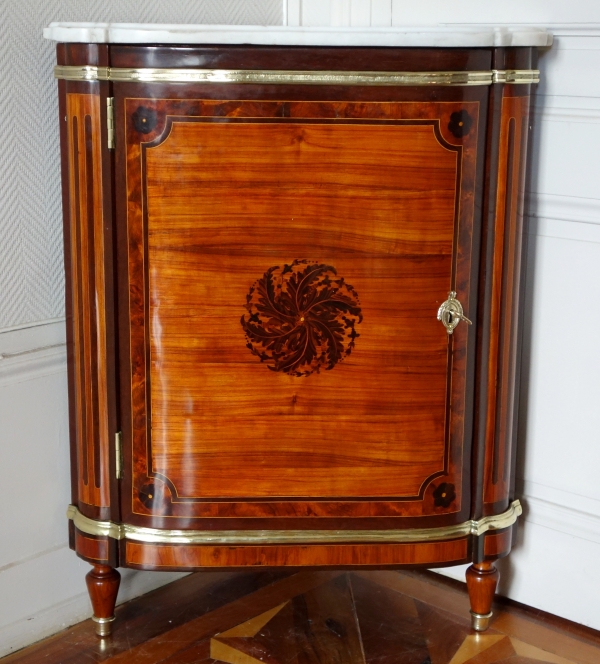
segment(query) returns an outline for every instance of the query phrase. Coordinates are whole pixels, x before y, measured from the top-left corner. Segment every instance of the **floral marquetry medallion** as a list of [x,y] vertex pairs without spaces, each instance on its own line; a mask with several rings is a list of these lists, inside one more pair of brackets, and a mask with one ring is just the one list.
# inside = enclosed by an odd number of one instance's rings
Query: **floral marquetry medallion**
[[330,370],[351,353],[359,336],[356,327],[363,319],[356,290],[331,266],[305,260],[295,260],[291,263],[269,268],[251,287],[247,296],[246,308],[248,313],[242,317],[241,324],[245,332],[249,350],[274,371],[280,371],[295,376],[307,376],[313,373],[319,373],[321,369]]

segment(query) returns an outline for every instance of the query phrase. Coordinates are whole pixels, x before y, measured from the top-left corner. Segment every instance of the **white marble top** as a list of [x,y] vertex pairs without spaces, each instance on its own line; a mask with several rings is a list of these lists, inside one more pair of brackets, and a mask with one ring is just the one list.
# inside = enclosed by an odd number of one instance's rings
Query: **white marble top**
[[497,27],[485,25],[419,26],[406,26],[390,28],[322,27],[297,27],[229,25],[150,24],[118,23],[83,23],[53,22],[44,31],[45,38],[61,42],[147,44],[235,44],[299,46],[380,46],[407,47],[470,47],[549,46],[552,42],[552,35],[543,29],[529,26]]

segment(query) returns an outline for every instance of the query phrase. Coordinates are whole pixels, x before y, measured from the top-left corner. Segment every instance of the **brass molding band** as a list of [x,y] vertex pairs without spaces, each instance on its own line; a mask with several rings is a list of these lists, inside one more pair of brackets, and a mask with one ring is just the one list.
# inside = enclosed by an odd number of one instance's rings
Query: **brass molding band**
[[54,78],[75,81],[152,82],[271,84],[279,84],[367,86],[464,86],[489,85],[502,82],[519,83],[534,83],[539,81],[539,70],[509,71],[462,71],[414,72],[383,72],[259,70],[183,69],[161,68],[115,68],[88,66],[56,66],[54,70]]
[[492,70],[493,78],[493,83],[516,84],[536,84],[540,82],[540,70]]
[[110,537],[119,540],[124,538],[124,525],[114,523],[109,521],[98,521],[85,516],[79,511],[77,507],[73,505],[69,505],[66,515],[68,519],[72,520],[76,528],[80,531],[87,534],[103,537]]
[[88,534],[148,543],[227,545],[337,543],[409,543],[439,541],[471,535],[478,536],[490,530],[502,529],[513,525],[522,513],[520,502],[516,499],[506,512],[499,515],[489,516],[447,527],[395,530],[239,530],[217,531],[179,530],[162,530],[131,525],[97,521],[82,515],[75,506],[70,505],[67,511],[67,517],[72,520],[77,529]]
[[59,66],[54,66],[54,77],[58,79],[74,81],[108,81],[110,74],[110,68],[106,67],[88,66]]

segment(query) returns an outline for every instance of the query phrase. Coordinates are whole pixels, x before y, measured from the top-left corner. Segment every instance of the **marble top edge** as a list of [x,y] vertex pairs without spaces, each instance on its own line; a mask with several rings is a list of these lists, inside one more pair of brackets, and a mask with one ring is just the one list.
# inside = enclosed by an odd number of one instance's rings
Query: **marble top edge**
[[106,23],[86,23],[52,22],[44,31],[45,38],[59,42],[84,43],[171,44],[232,44],[298,46],[382,46],[405,47],[496,47],[525,46],[546,47],[552,44],[552,35],[545,29],[532,26],[497,27],[486,25],[444,25],[388,27],[294,27],[272,26],[164,24]]

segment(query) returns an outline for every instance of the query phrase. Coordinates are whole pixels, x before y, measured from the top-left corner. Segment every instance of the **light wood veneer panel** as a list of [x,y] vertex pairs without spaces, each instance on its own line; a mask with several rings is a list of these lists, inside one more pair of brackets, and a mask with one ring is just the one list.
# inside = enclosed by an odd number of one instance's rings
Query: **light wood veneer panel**
[[[308,496],[417,496],[424,480],[444,467],[448,335],[434,315],[450,287],[458,154],[440,145],[431,126],[380,126],[292,124],[216,124],[176,122],[163,144],[147,150],[148,234],[153,470],[171,479],[181,497]],[[272,266],[290,263],[295,259],[307,259],[333,266],[357,291],[364,317],[353,354],[329,371],[302,378],[271,371],[248,351],[240,321],[250,286]]]

